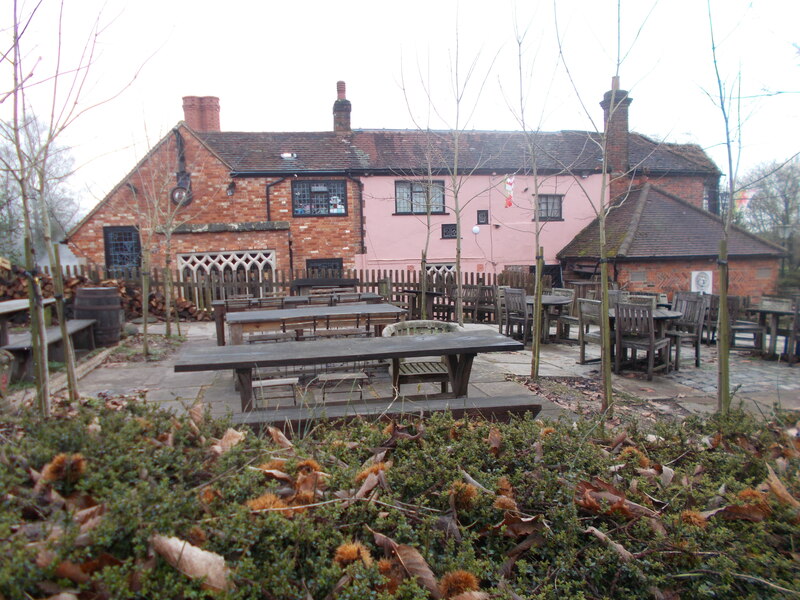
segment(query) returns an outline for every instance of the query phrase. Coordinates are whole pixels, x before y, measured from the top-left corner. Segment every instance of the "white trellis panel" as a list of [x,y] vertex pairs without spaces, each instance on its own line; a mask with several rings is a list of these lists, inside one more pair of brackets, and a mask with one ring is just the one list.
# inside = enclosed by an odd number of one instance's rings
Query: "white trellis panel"
[[[196,282],[201,279],[216,275],[224,280],[226,275],[233,277],[243,272],[244,282],[261,283],[265,277],[265,273],[273,271],[275,267],[275,250],[249,250],[246,251],[191,253],[177,255],[178,266],[182,281],[188,279]],[[195,296],[199,289],[195,288]],[[199,301],[196,296],[194,302]]]

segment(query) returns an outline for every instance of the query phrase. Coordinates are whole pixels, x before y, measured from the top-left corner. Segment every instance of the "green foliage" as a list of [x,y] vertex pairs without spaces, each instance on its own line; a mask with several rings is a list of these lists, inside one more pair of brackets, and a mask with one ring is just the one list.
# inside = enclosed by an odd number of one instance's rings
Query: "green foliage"
[[[672,591],[684,598],[781,598],[786,590],[800,590],[797,562],[798,512],[775,495],[754,492],[766,479],[770,462],[792,494],[798,495],[799,451],[783,431],[797,420],[796,414],[766,425],[742,413],[659,424],[647,431],[631,422],[610,431],[590,421],[543,423],[528,417],[501,424],[437,415],[393,431],[382,423],[354,421],[345,426],[322,424],[288,450],[253,432],[220,456],[211,446],[228,430],[229,422],[207,418],[198,425],[128,397],[89,401],[78,407],[63,407],[45,423],[31,414],[5,421],[0,466],[0,552],[0,595],[40,597],[42,581],[113,598],[208,598],[202,579],[192,579],[160,557],[152,558],[150,539],[154,534],[177,537],[225,559],[235,588],[214,596],[234,598],[325,598],[335,590],[338,599],[429,599],[423,581],[405,577],[391,595],[376,563],[380,557],[392,558],[375,540],[372,530],[416,549],[438,579],[450,571],[469,570],[495,598],[511,597],[505,587],[523,599],[642,598]],[[306,458],[319,462],[328,485],[312,500],[321,504],[292,511],[252,510],[245,503],[269,491],[291,502]],[[575,487],[599,479],[614,487],[628,503],[653,511],[654,519],[632,516],[608,493],[592,507]],[[36,486],[36,476],[59,454],[83,457],[86,468],[77,480],[58,479]],[[367,498],[345,502],[362,485],[364,464],[382,447],[386,449],[383,483]],[[334,559],[340,545],[353,542],[365,545],[374,561],[341,564]],[[683,515],[728,507],[762,513],[756,520],[711,515],[694,524]],[[87,532],[72,518],[77,509],[97,503],[105,509],[101,519]],[[278,458],[287,460],[281,468],[293,481],[270,478],[254,467]],[[67,581],[59,567],[69,561],[91,573],[85,582]],[[518,511],[496,508],[500,486],[510,484]],[[632,555],[630,560],[587,530],[594,527]],[[481,485],[455,497],[469,479]],[[45,549],[54,552],[52,561],[40,560]],[[499,435],[499,452],[488,440]],[[60,535],[45,534],[56,524]],[[102,559],[101,568],[85,566]]]

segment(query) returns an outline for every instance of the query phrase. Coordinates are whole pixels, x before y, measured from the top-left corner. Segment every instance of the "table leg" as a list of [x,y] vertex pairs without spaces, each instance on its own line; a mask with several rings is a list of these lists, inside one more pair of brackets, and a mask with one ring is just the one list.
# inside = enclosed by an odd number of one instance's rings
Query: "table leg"
[[399,387],[400,365],[400,358],[392,358],[392,385],[393,393],[395,397],[399,396]]
[[434,295],[427,295],[425,300],[426,312],[426,317],[429,321],[433,319],[434,301]]
[[222,306],[214,306],[213,312],[216,330],[217,346],[225,346],[225,319],[226,309],[224,305]]
[[241,408],[242,412],[250,412],[253,408],[252,369],[248,368],[243,369],[235,369],[236,378],[239,388],[241,403]]
[[231,345],[239,345],[243,344],[243,329],[242,325],[237,323],[237,324],[229,324],[230,329]]
[[4,317],[0,317],[0,347],[5,346],[9,344],[9,336],[8,319]]
[[779,324],[779,314],[771,314],[769,319],[770,323],[769,325],[768,332],[770,336],[770,340],[768,352],[768,356],[771,358],[775,356],[776,352],[777,342],[777,335]]
[[468,388],[473,362],[476,355],[475,353],[459,355],[450,355],[446,356],[452,392],[455,397],[466,397],[468,394]]

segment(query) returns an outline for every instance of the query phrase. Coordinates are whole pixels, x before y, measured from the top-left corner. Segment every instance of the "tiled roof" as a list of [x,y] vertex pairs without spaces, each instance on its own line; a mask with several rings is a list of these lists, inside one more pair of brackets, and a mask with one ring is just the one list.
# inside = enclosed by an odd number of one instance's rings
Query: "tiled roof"
[[[348,133],[323,132],[269,133],[223,132],[195,132],[199,138],[237,173],[325,171],[341,171],[402,172],[426,170],[429,156],[432,170],[446,171],[454,164],[452,135],[449,131],[387,130],[354,130]],[[469,172],[482,171],[519,172],[530,168],[529,148],[532,143],[537,157],[537,168],[544,172],[577,171],[598,171],[601,165],[601,154],[597,134],[578,131],[544,132],[527,135],[521,132],[485,131],[466,131],[459,135],[459,170]],[[630,134],[630,164],[654,173],[695,173],[718,174],[718,170],[698,146],[659,143],[639,134]],[[281,153],[295,153],[297,158],[281,159]]]
[[[647,183],[641,188],[633,190],[614,203],[606,218],[607,257],[633,259],[694,257],[717,256],[723,232],[723,223],[721,219]],[[728,251],[730,256],[779,256],[783,254],[782,248],[736,227],[729,232]],[[560,259],[598,258],[599,254],[599,224],[596,218],[557,254]]]

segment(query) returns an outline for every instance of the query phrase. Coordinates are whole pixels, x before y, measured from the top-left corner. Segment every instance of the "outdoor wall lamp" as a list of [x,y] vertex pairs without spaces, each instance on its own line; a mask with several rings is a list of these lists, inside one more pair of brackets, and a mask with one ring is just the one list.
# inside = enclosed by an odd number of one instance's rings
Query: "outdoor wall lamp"
[[478,234],[480,233],[480,228],[478,225],[474,225],[472,229],[473,234],[477,235]]
[[230,197],[234,195],[236,189],[236,185],[234,181],[231,181],[228,185],[226,189],[226,193],[228,197]]

